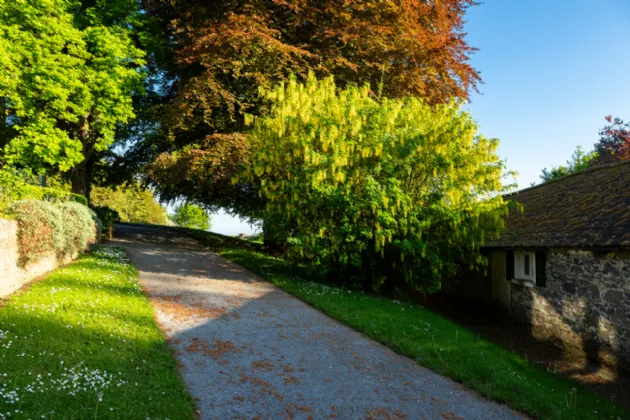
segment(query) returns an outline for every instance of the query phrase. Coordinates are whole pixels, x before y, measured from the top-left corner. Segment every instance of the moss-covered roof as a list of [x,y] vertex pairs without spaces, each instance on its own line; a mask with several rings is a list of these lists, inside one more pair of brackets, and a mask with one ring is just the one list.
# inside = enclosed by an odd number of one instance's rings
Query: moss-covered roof
[[512,209],[505,220],[507,231],[497,240],[488,242],[485,246],[496,247],[578,247],[585,248],[618,247],[630,247],[630,161],[612,164],[597,166],[580,173],[571,175],[508,195],[505,199],[517,201],[522,204],[522,210]]

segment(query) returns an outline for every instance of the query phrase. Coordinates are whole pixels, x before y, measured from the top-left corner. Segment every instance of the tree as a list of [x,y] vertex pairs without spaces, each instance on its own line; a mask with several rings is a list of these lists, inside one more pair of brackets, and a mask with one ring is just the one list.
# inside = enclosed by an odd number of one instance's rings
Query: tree
[[[480,80],[479,75],[469,64],[469,55],[475,50],[466,43],[462,29],[465,11],[474,0],[446,0],[435,2],[404,0],[397,2],[339,2],[331,0],[308,2],[302,0],[213,2],[194,0],[177,0],[172,2],[146,1],[148,14],[162,21],[176,54],[166,74],[172,82],[165,87],[170,102],[164,113],[164,135],[149,140],[154,143],[153,153],[162,154],[150,168],[149,177],[158,188],[170,196],[179,191],[185,196],[201,186],[204,190],[193,198],[208,205],[228,204],[230,209],[244,216],[251,216],[250,186],[239,183],[233,185],[234,191],[225,188],[234,174],[234,150],[239,153],[248,147],[243,136],[245,113],[260,114],[266,108],[258,93],[260,88],[269,88],[292,73],[303,79],[311,69],[321,77],[334,75],[340,86],[369,84],[375,88],[370,94],[394,98],[416,95],[433,104],[445,103],[454,98],[465,99]],[[168,177],[176,168],[190,176]],[[231,198],[226,204],[222,199],[227,196]]]
[[625,160],[630,160],[630,123],[626,123],[620,118],[613,118],[607,115],[606,120],[609,124],[599,131],[600,139],[595,145],[595,149],[599,156],[599,162],[602,163]]
[[91,205],[98,207],[108,207],[116,211],[119,215],[122,222],[129,222],[144,223],[162,225],[166,225],[166,211],[156,200],[152,192],[137,184],[124,185],[113,188],[96,186],[92,189],[91,196]]
[[457,271],[461,265],[478,265],[483,260],[478,251],[486,238],[495,236],[503,226],[502,217],[508,209],[501,196],[504,165],[495,153],[499,142],[476,135],[477,128],[470,116],[453,103],[432,107],[419,98],[379,99],[371,98],[369,86],[337,90],[332,77],[319,82],[312,74],[305,85],[298,83],[295,78],[264,93],[264,97],[273,104],[268,115],[253,118],[250,163],[240,177],[257,184],[266,203],[266,214],[284,221],[289,230],[290,255],[318,263],[327,268],[333,279],[361,280],[368,289],[400,287],[429,292],[439,289],[442,278]]
[[202,230],[206,231],[210,229],[210,217],[204,209],[198,206],[188,202],[186,202],[176,207],[173,215],[172,220],[177,226]]
[[139,40],[137,30],[142,17],[135,0],[83,0],[46,0],[35,2],[24,0],[0,2],[0,98],[4,111],[1,128],[6,162],[37,170],[70,172],[73,192],[89,196],[90,173],[97,154],[106,150],[114,141],[117,128],[134,117],[133,96],[144,92],[145,67],[144,52],[136,45]]
[[585,152],[582,146],[578,146],[572,155],[571,160],[567,161],[566,165],[555,166],[548,170],[544,168],[540,177],[543,182],[547,182],[558,179],[571,174],[580,172],[596,164],[599,160],[599,155],[597,151]]

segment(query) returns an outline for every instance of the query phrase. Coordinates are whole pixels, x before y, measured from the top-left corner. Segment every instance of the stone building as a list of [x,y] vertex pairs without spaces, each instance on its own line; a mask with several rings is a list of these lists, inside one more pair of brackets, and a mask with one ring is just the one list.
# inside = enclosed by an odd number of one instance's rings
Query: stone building
[[520,191],[505,198],[515,201],[520,208],[512,210],[506,218],[506,231],[499,239],[485,244],[491,264],[483,281],[483,294],[511,314],[513,319],[528,326],[533,336],[540,340],[551,341],[573,352],[588,356],[591,362],[628,370],[630,366],[630,162],[600,166],[554,181]]

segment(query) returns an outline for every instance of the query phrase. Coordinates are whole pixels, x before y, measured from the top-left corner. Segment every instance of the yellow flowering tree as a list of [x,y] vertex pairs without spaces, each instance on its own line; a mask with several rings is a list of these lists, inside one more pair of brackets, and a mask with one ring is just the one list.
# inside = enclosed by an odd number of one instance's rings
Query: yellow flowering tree
[[374,98],[368,86],[337,89],[333,79],[317,80],[312,74],[303,85],[294,79],[262,93],[270,106],[267,115],[250,118],[251,163],[238,179],[256,183],[266,206],[267,218],[290,228],[286,230],[291,252],[300,258],[312,260],[325,267],[333,279],[362,283],[367,288],[385,290],[394,287],[430,292],[439,289],[441,280],[463,265],[475,265],[484,261],[478,252],[486,237],[498,234],[503,226],[502,217],[508,208],[501,196],[504,165],[497,155],[498,140],[481,137],[473,120],[455,103],[431,107],[419,98],[388,99]]

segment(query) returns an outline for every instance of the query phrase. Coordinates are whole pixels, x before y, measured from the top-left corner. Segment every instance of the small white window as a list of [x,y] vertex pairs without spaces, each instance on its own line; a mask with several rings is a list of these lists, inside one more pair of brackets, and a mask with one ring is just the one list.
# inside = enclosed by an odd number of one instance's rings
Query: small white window
[[520,251],[514,252],[514,261],[515,265],[514,270],[515,279],[528,280],[535,283],[536,279],[536,269],[535,252]]

